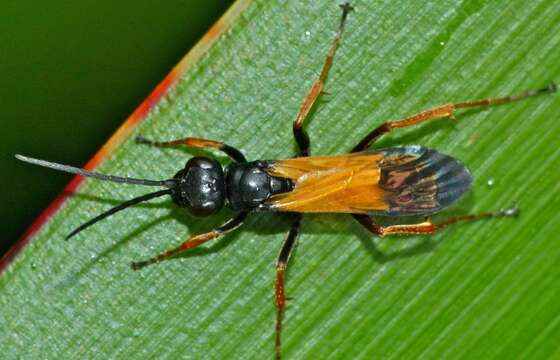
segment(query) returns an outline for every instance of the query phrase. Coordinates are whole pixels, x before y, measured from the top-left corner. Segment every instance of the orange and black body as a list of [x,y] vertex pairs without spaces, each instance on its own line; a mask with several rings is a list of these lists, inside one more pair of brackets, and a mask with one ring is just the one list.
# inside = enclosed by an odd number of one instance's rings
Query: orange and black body
[[[428,148],[414,145],[403,147],[399,147],[334,156],[299,157],[285,160],[274,160],[233,163],[225,167],[222,175],[211,178],[225,198],[218,203],[225,203],[232,209],[238,211],[266,211],[312,213],[339,213],[384,215],[388,216],[427,215],[440,211],[454,202],[469,189],[472,178],[467,168],[458,160]],[[210,171],[220,175],[221,170],[216,170],[220,165],[215,163],[216,168]]]
[[[396,129],[403,128],[442,118],[453,118],[455,111],[464,108],[480,107],[506,103],[556,91],[554,82],[537,90],[526,91],[516,95],[440,105],[399,120],[383,122],[363,137],[348,154],[328,156],[310,156],[310,139],[303,125],[316,101],[324,93],[323,88],[341,38],[346,19],[352,8],[348,3],[341,5],[342,15],[338,31],[330,47],[320,73],[308,92],[293,123],[293,134],[299,150],[294,158],[282,160],[261,160],[248,162],[241,151],[222,142],[192,137],[160,142],[137,137],[137,143],[159,147],[186,146],[193,148],[219,150],[229,156],[232,162],[224,167],[214,158],[201,156],[193,157],[170,179],[157,181],[113,176],[17,155],[20,160],[46,167],[104,180],[165,188],[130,200],[112,208],[76,228],[67,238],[75,235],[99,221],[132,205],[168,194],[177,206],[188,209],[193,215],[204,216],[212,215],[227,206],[238,213],[221,226],[206,233],[192,236],[178,246],[147,260],[131,263],[134,270],[156,263],[215,239],[241,226],[249,213],[257,211],[288,212],[292,219],[292,225],[279,253],[276,265],[275,299],[276,313],[275,349],[277,359],[281,358],[281,339],[283,314],[285,309],[285,273],[298,236],[302,215],[306,213],[340,213],[350,215],[368,231],[378,236],[395,235],[431,234],[454,223],[492,217],[515,216],[519,212],[516,207],[506,210],[458,216],[434,224],[429,216],[452,204],[468,191],[472,181],[471,173],[460,161],[434,150],[416,145],[370,150],[371,145],[382,136]],[[370,215],[391,216],[424,216],[424,221],[383,226]]]

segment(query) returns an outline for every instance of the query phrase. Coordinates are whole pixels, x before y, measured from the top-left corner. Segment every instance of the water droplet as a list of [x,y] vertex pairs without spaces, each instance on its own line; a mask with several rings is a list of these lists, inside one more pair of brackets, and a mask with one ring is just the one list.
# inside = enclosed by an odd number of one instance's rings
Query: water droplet
[[120,323],[119,323],[115,321],[110,321],[109,325],[111,328],[111,329],[115,330],[119,328],[120,327]]

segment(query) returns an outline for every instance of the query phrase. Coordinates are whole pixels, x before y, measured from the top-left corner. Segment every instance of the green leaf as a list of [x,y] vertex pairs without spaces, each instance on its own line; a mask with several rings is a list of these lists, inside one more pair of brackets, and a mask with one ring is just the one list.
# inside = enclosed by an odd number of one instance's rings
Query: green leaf
[[[284,349],[286,359],[457,358],[555,358],[560,356],[560,253],[559,170],[560,96],[548,95],[503,106],[457,113],[458,122],[444,120],[396,132],[383,139],[378,146],[419,143],[455,156],[469,166],[475,178],[472,191],[460,203],[435,217],[440,220],[455,214],[480,212],[519,205],[523,213],[516,219],[498,219],[452,226],[430,237],[373,238],[346,215],[307,215],[288,276],[287,292],[291,299],[285,316]],[[226,219],[231,213],[208,219],[193,218],[164,199],[141,205],[107,219],[67,242],[62,239],[76,226],[113,205],[146,192],[145,188],[87,180],[33,239],[0,278],[0,346],[4,358],[118,358],[261,359],[273,357],[274,322],[273,287],[276,256],[290,224],[284,217],[266,213],[252,215],[242,229],[202,249],[135,273],[129,268],[130,261],[143,259],[179,244],[190,234],[205,232]],[[560,3],[552,0],[514,1],[356,2],[325,89],[331,94],[321,100],[307,125],[314,154],[344,153],[375,125],[443,103],[512,94],[560,80]],[[176,149],[156,150],[133,144],[135,134],[162,140],[192,135],[224,141],[243,150],[250,159],[288,158],[295,152],[291,123],[307,90],[317,76],[341,14],[333,2],[289,2],[254,0],[232,22],[230,27],[178,81],[133,132],[97,169],[106,173],[158,179],[172,176],[193,153]]]

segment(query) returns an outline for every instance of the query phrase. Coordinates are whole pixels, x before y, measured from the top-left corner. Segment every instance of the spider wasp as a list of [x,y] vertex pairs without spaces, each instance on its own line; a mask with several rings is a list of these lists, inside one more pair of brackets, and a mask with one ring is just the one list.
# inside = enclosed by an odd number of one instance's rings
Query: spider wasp
[[[17,155],[18,159],[29,163],[88,177],[114,182],[163,187],[164,189],[143,195],[124,202],[93,218],[75,229],[66,238],[72,237],[101,220],[135,204],[168,195],[177,206],[185,208],[196,216],[210,216],[226,206],[237,212],[235,216],[214,230],[191,237],[177,247],[146,260],[132,263],[132,269],[138,270],[204,244],[240,227],[251,212],[264,211],[291,213],[292,225],[279,253],[276,266],[275,297],[276,312],[275,343],[276,358],[281,359],[282,320],[285,308],[285,275],[290,256],[295,246],[303,213],[347,213],[369,231],[377,236],[430,234],[455,223],[493,217],[517,216],[518,208],[455,217],[434,224],[428,216],[448,207],[470,189],[472,177],[466,166],[455,158],[425,147],[414,145],[368,150],[375,141],[391,131],[446,117],[452,118],[456,110],[502,104],[556,91],[556,84],[552,83],[543,88],[524,92],[516,95],[441,105],[399,120],[384,122],[366,135],[348,154],[329,156],[310,156],[310,139],[303,125],[316,101],[324,92],[323,88],[341,39],[348,15],[353,9],[349,3],[343,3],[340,23],[319,75],[310,88],[302,103],[293,125],[293,132],[299,151],[295,157],[283,160],[264,160],[248,161],[240,150],[219,141],[190,137],[169,141],[154,141],[141,137],[136,138],[136,143],[159,147],[184,146],[201,149],[214,149],[224,152],[233,162],[223,167],[215,158],[204,156],[193,157],[170,179],[158,181],[106,175],[74,167]],[[399,217],[412,215],[425,216],[425,220],[418,223],[381,226],[370,215]]]

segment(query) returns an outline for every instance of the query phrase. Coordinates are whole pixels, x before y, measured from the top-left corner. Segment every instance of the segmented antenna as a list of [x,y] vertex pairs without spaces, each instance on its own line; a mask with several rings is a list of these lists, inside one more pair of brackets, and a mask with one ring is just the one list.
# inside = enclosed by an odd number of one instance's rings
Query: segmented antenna
[[56,170],[93,178],[105,181],[109,181],[117,183],[123,183],[148,186],[163,186],[171,189],[176,183],[174,179],[162,180],[150,180],[133,178],[102,174],[71,166],[28,157],[17,154],[14,156],[19,160],[32,164],[53,169]]

